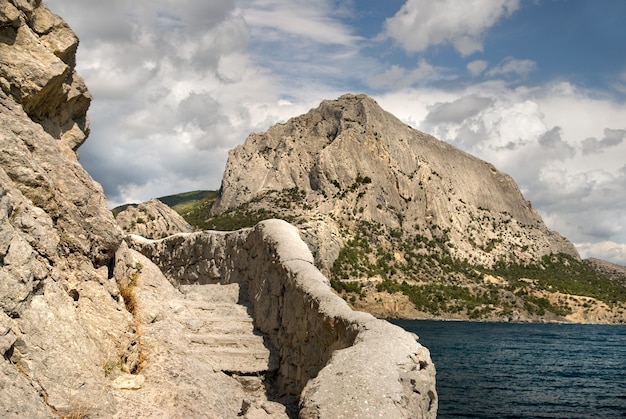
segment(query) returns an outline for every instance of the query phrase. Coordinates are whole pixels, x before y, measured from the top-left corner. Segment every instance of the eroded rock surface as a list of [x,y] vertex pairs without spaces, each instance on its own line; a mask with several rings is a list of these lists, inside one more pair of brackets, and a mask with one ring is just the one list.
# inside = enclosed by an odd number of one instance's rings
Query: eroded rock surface
[[108,267],[122,239],[122,234],[106,207],[101,187],[90,178],[77,161],[76,150],[88,133],[86,111],[91,98],[74,70],[74,54],[78,41],[67,25],[38,1],[2,1],[0,5],[0,330],[0,351],[4,358],[0,366],[0,417],[55,417],[87,412],[96,409],[104,415],[111,414],[117,407],[103,368],[108,359],[116,359],[124,370],[132,370],[138,361],[137,341],[132,317],[125,308]]
[[189,285],[175,288],[163,275],[157,266],[139,253],[122,246],[118,254],[116,276],[120,278],[123,292],[131,302],[137,329],[140,337],[141,361],[135,374],[126,374],[113,367],[109,373],[114,388],[113,394],[118,403],[118,409],[114,416],[121,418],[137,417],[216,418],[238,417],[254,418],[254,414],[265,413],[265,417],[288,418],[288,412],[297,415],[297,403],[292,399],[279,403],[268,396],[267,379],[278,367],[276,354],[253,324],[253,320],[246,306],[239,303],[239,284]]
[[147,202],[136,205],[132,205],[119,213],[116,218],[118,224],[127,234],[135,234],[152,239],[159,239],[177,233],[194,231],[193,227],[188,223],[175,211],[157,199],[154,199]]
[[[91,97],[73,67],[78,40],[65,23],[38,0],[0,1],[0,354],[0,417],[125,417],[295,417],[299,410],[304,417],[337,417],[350,409],[358,417],[435,416],[434,368],[427,351],[401,329],[351,309],[330,291],[327,280],[312,266],[312,256],[293,228],[283,222],[267,222],[254,229],[230,233],[182,233],[158,242],[139,237],[128,241],[151,256],[152,261],[126,246],[123,233],[107,209],[103,192],[78,163],[76,151],[88,135],[87,111]],[[137,222],[140,214],[129,212],[129,218],[147,228],[133,231],[155,237],[191,229],[156,202],[138,208],[146,223]],[[363,370],[363,365],[376,365],[367,357],[390,350],[388,339],[397,340],[396,351],[381,358],[378,370]],[[356,386],[349,380],[332,378],[334,368],[363,371]],[[351,398],[353,405],[327,403],[328,390]],[[379,407],[373,410],[364,409],[361,397]],[[332,360],[347,356],[339,365]],[[332,376],[324,379],[327,366]]]
[[[251,134],[244,143],[230,152],[222,183],[220,196],[212,209],[214,214],[221,214],[246,204],[249,210],[261,209],[278,211],[281,216],[295,219],[304,232],[303,236],[316,252],[318,261],[325,274],[329,271],[341,248],[359,226],[375,224],[406,235],[422,237],[426,240],[443,240],[455,244],[448,249],[452,257],[477,265],[490,266],[500,260],[523,262],[539,260],[543,255],[562,252],[579,258],[573,245],[557,233],[548,229],[512,179],[490,164],[404,124],[367,96],[347,94],[336,100],[323,101],[320,106],[283,124],[276,124],[263,133]],[[336,234],[347,227],[351,234]],[[376,246],[389,247],[382,239]]]

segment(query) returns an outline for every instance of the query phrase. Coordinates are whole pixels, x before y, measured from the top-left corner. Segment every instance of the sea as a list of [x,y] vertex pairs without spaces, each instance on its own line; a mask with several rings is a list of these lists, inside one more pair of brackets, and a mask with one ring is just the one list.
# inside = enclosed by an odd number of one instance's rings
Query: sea
[[535,324],[405,320],[390,321],[419,336],[419,342],[429,349],[437,371],[437,389],[439,398],[438,419],[452,418],[592,418],[597,419],[626,418],[626,326],[563,324]]

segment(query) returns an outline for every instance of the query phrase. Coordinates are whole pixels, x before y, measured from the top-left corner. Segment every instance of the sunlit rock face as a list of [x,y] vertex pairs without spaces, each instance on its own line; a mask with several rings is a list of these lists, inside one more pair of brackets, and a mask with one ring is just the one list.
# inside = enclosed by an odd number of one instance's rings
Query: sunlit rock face
[[175,211],[157,199],[154,199],[147,202],[136,205],[131,205],[116,216],[117,223],[127,234],[136,234],[151,239],[156,239],[163,238],[176,233],[192,232],[194,229]]
[[102,412],[113,412],[115,403],[109,391],[110,384],[101,365],[115,359],[120,367],[129,370],[137,363],[136,339],[131,315],[125,309],[109,267],[123,236],[106,207],[102,188],[81,168],[75,151],[86,138],[88,131],[86,113],[91,97],[74,69],[74,55],[79,41],[65,23],[38,1],[2,1],[0,7],[0,350],[5,360],[0,366],[0,416],[51,417],[71,414],[79,406],[86,408],[98,400]]
[[[264,335],[271,355],[266,366],[275,378],[275,391],[298,398],[301,418],[376,417],[403,418],[436,418],[438,401],[435,385],[435,368],[428,350],[419,344],[414,336],[396,326],[365,313],[352,310],[345,301],[331,290],[328,281],[314,265],[313,256],[299,236],[296,228],[281,220],[266,220],[252,228],[229,232],[205,231],[171,236],[160,240],[149,240],[134,235],[128,238],[129,246],[156,263],[169,282],[185,292],[211,286],[235,286],[238,293],[233,299],[246,306],[255,319],[256,333]],[[145,330],[151,330],[166,316],[163,303],[152,304]],[[147,287],[153,295],[156,289],[168,289],[168,284]],[[257,363],[266,359],[262,354],[256,354]],[[177,340],[168,338],[165,343]],[[247,368],[242,362],[240,368]]]

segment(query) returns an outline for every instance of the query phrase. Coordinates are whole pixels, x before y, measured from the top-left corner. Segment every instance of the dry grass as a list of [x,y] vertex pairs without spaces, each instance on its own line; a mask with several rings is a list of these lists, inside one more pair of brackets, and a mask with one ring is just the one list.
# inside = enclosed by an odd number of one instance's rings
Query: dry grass
[[138,305],[135,291],[141,270],[144,267],[138,262],[135,267],[136,271],[130,274],[129,275],[127,281],[119,284],[119,289],[127,310],[133,317],[134,321],[135,333],[139,347],[138,364],[131,373],[136,374],[142,371],[145,364],[146,358],[143,350],[142,341],[142,333],[140,323],[137,316]]

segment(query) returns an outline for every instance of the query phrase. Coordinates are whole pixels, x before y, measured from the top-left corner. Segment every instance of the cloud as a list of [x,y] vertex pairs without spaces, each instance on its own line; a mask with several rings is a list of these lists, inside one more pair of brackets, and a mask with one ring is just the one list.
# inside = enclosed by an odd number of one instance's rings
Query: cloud
[[610,129],[608,128],[604,130],[604,138],[598,141],[595,137],[585,139],[582,143],[582,151],[583,155],[595,154],[599,153],[604,149],[609,147],[613,147],[621,144],[626,136],[626,130],[620,129]]
[[558,127],[554,127],[538,137],[538,143],[542,148],[550,150],[554,153],[554,159],[567,159],[573,157],[575,154],[575,148],[562,140],[561,135],[562,128]]
[[466,68],[470,73],[474,77],[478,76],[484,72],[488,66],[488,62],[487,62],[483,60],[476,60],[467,64]]
[[476,0],[459,2],[455,0],[441,0],[436,2],[428,0],[408,0],[393,17],[386,19],[384,27],[384,34],[395,41],[408,53],[423,52],[432,46],[445,45],[452,45],[463,57],[483,49],[482,42],[486,31],[501,19],[512,15],[519,8],[519,0]]
[[363,39],[353,34],[350,28],[344,24],[338,19],[333,17],[337,11],[333,2],[323,0],[315,2],[300,0],[289,2],[274,0],[252,1],[240,1],[240,12],[248,24],[256,30],[268,41],[273,39],[280,40],[285,35],[312,40],[317,43],[326,44],[333,44],[349,46],[354,44]]
[[433,125],[444,123],[460,123],[469,118],[475,116],[481,111],[492,104],[494,99],[471,94],[458,99],[452,102],[440,103],[435,104],[427,116],[425,122],[426,124]]
[[614,241],[603,241],[597,242],[574,243],[582,258],[588,258],[593,257],[609,261],[626,266],[626,244],[613,242]]
[[396,89],[408,87],[421,83],[430,82],[447,78],[450,79],[450,76],[445,76],[446,70],[442,68],[436,68],[423,59],[418,61],[416,68],[410,70],[397,65],[393,65],[381,74],[376,75],[367,80],[370,86],[376,88],[392,88]]
[[521,77],[525,77],[538,68],[535,62],[527,59],[522,60],[511,57],[507,57],[492,69],[485,73],[489,76],[497,76],[516,75]]

